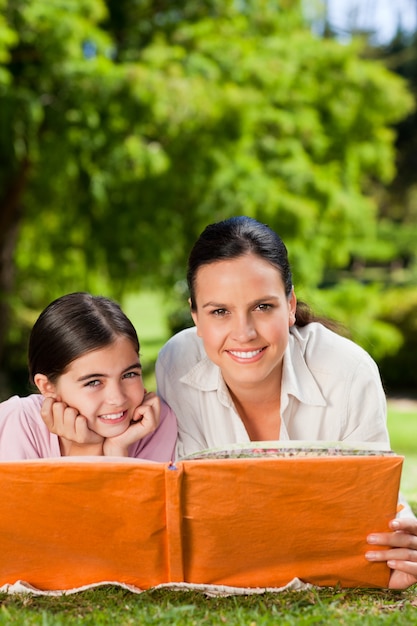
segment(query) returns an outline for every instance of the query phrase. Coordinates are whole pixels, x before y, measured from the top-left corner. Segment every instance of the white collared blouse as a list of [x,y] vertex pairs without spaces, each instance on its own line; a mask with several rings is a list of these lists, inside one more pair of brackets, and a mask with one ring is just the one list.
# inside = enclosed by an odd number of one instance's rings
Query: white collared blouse
[[[389,447],[389,438],[386,423],[386,400],[377,365],[366,351],[351,341],[335,333],[317,322],[301,328],[291,327],[289,341],[284,357],[281,386],[281,440],[381,442],[381,448]],[[176,456],[181,457],[203,449],[222,446],[232,443],[249,443],[249,436],[236,410],[219,368],[209,360],[194,327],[174,335],[161,350],[156,365],[158,393],[171,407],[177,415],[179,432]]]

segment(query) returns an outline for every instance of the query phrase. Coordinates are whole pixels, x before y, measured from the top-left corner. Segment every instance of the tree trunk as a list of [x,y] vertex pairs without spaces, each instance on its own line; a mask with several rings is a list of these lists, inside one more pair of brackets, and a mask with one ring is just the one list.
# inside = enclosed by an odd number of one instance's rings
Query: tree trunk
[[13,290],[15,279],[15,268],[14,255],[19,228],[23,214],[21,200],[26,184],[29,167],[29,161],[25,160],[5,191],[0,202],[0,376],[4,378],[4,350],[10,319],[10,304],[9,300]]

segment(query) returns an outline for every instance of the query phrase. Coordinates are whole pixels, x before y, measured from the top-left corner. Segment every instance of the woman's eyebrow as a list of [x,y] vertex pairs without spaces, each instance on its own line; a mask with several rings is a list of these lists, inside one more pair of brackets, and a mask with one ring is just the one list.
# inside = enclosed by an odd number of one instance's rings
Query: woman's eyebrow
[[[248,306],[254,306],[261,303],[271,301],[279,302],[282,299],[278,296],[274,295],[265,295],[252,301],[248,303]],[[229,304],[218,302],[210,301],[203,304],[202,308],[210,307],[217,308],[228,308]]]
[[226,308],[227,305],[223,303],[219,303],[211,301],[208,302],[203,304],[202,307],[203,308],[209,307],[220,308]]

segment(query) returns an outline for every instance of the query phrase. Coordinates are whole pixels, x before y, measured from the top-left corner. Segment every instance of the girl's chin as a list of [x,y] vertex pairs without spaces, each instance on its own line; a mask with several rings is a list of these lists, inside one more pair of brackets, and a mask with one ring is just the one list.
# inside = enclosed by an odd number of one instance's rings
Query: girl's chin
[[106,424],[101,422],[100,424],[96,424],[94,431],[101,436],[105,438],[109,437],[113,437],[122,435],[129,427],[130,423]]

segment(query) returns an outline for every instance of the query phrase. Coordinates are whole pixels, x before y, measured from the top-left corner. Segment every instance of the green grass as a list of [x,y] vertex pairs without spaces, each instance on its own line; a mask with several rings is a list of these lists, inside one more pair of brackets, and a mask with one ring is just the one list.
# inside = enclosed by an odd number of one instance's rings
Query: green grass
[[142,352],[145,358],[154,359],[157,354],[157,350],[161,347],[168,336],[169,332],[166,320],[168,306],[161,292],[144,291],[140,293],[127,296],[123,302],[123,309],[134,325],[138,333],[141,344]]
[[138,294],[133,294],[126,297],[123,302],[123,309],[130,319],[135,327],[138,334],[141,346],[141,357],[145,386],[149,391],[155,390],[156,386],[154,371],[154,367],[158,352],[169,336],[169,331],[167,323],[167,318],[168,306],[161,292],[155,291],[144,291]]
[[413,589],[402,592],[327,589],[285,592],[278,594],[267,593],[259,595],[218,598],[211,598],[194,591],[155,590],[136,595],[115,586],[110,586],[62,597],[7,596],[0,593],[0,625],[19,625],[66,626],[79,624],[95,626],[161,625],[178,626],[217,626],[225,624],[231,626],[264,626],[289,625],[308,626],[328,624],[359,625],[364,626],[376,624],[397,625],[408,625],[417,624],[416,595]]
[[401,491],[411,504],[417,504],[417,411],[404,411],[397,408],[395,403],[388,402],[388,427],[390,435],[392,449],[405,457],[403,468],[401,484]]
[[395,403],[388,402],[388,425],[392,446],[395,451],[407,454],[417,454],[417,403],[415,411],[403,411],[395,407]]

